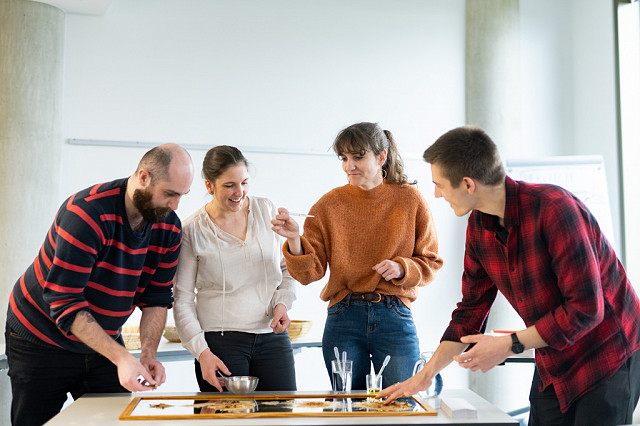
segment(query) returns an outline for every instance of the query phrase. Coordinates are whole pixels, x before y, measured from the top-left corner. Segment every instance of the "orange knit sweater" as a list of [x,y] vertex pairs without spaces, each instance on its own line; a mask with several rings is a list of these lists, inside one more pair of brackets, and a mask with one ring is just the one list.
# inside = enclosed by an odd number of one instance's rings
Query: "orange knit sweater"
[[[443,262],[438,253],[437,235],[430,210],[424,198],[414,186],[386,182],[368,191],[348,184],[334,189],[322,197],[309,211],[316,217],[306,219],[301,240],[304,254],[296,257],[290,253],[288,243],[283,247],[288,270],[293,277],[304,285],[320,280],[330,267],[330,278],[319,296],[331,306],[340,301],[350,292],[378,292],[399,297],[408,308],[417,297],[416,287],[424,286],[433,280],[437,270],[442,267]],[[401,263],[406,275],[400,280],[385,281],[372,267],[386,258]]]

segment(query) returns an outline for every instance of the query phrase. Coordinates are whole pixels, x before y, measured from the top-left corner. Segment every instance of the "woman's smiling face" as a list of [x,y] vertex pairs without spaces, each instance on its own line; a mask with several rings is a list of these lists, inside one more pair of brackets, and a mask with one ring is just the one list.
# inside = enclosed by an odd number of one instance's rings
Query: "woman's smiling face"
[[209,180],[205,180],[206,189],[213,195],[213,200],[221,210],[236,212],[242,209],[248,193],[248,184],[249,176],[247,168],[244,164],[239,164],[228,167],[212,184]]

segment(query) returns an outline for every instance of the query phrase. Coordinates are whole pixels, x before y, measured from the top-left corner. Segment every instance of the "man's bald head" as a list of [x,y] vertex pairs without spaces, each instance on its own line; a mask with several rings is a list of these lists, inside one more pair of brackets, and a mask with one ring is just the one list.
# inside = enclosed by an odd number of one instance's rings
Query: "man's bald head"
[[182,147],[173,143],[167,143],[156,147],[150,150],[143,156],[138,165],[136,172],[143,169],[147,170],[151,178],[152,183],[156,183],[170,178],[169,173],[173,162],[179,162],[182,164],[191,163],[191,158],[188,152]]

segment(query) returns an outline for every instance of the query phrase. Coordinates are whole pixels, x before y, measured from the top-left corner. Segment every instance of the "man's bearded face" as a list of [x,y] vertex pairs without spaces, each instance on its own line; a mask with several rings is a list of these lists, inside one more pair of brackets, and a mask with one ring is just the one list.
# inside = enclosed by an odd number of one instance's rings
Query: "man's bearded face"
[[161,223],[173,210],[169,207],[155,207],[152,202],[153,193],[148,189],[137,189],[134,191],[133,200],[134,206],[138,209],[145,221],[152,223]]

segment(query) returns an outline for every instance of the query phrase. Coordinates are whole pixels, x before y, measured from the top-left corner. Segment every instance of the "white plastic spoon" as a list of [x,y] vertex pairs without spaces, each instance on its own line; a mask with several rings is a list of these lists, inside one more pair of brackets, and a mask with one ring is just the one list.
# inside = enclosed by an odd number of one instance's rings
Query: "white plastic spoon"
[[390,360],[390,355],[387,355],[384,360],[381,368],[377,374],[375,378],[374,383],[377,383],[379,378],[382,374],[383,371],[387,365]]

